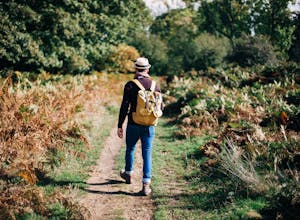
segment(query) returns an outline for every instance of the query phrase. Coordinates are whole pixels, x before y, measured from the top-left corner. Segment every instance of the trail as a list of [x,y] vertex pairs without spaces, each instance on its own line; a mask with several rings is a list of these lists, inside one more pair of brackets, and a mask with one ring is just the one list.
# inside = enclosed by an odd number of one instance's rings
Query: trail
[[141,148],[138,141],[136,152],[133,182],[131,185],[127,184],[119,177],[119,170],[116,170],[115,165],[115,160],[122,146],[125,147],[125,140],[117,137],[117,129],[115,128],[111,130],[110,135],[106,140],[96,165],[93,169],[87,182],[89,186],[86,190],[87,194],[81,199],[80,203],[84,205],[90,212],[92,216],[88,219],[95,220],[118,219],[134,219],[136,220],[141,219],[145,220],[152,219],[154,208],[153,202],[150,197],[141,196],[139,193],[142,187],[141,178],[142,180],[142,165]]

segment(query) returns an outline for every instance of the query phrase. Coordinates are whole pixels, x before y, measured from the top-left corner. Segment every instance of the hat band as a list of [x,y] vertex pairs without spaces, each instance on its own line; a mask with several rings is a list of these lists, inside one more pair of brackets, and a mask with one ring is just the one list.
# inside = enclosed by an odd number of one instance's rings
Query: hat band
[[138,67],[148,67],[150,65],[144,65],[134,64]]

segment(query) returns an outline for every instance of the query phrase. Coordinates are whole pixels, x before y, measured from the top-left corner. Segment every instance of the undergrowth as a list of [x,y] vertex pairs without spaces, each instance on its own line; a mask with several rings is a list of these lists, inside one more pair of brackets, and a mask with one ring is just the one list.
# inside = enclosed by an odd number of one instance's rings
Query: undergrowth
[[[299,67],[293,65],[274,68],[262,67],[256,67],[252,69],[245,69],[238,67],[225,70],[211,68],[204,72],[192,71],[181,77],[174,77],[165,88],[165,98],[167,105],[165,112],[171,116],[175,116],[172,122],[177,128],[173,133],[176,138],[187,141],[196,137],[214,136],[215,138],[198,146],[194,154],[190,167],[198,160],[201,172],[194,175],[193,179],[201,179],[205,170],[205,175],[214,176],[217,172],[224,176],[212,177],[223,180],[222,190],[214,195],[215,198],[222,198],[222,207],[217,206],[219,211],[227,202],[225,194],[235,197],[234,203],[236,207],[230,211],[239,217],[246,218],[245,214],[238,214],[243,202],[238,202],[244,193],[254,201],[259,200],[265,204],[253,209],[256,215],[266,219],[296,219],[300,216],[298,209],[300,204],[299,171],[299,133],[300,129],[299,118],[299,101],[296,94],[299,94]],[[195,198],[195,202],[202,201],[201,196]],[[201,188],[201,181],[197,187]]]
[[[108,134],[112,119],[109,119],[111,111],[119,100],[121,76],[112,74],[98,73],[88,76],[70,76],[52,75],[45,73],[33,77],[29,74],[17,72],[9,72],[7,78],[0,79],[0,156],[1,160],[0,169],[0,219],[30,219],[33,215],[37,218],[70,219],[81,219],[88,215],[87,211],[75,201],[76,189],[84,188],[84,181],[87,177],[89,167],[96,159],[104,136]],[[103,131],[99,133],[99,126],[104,126]],[[98,133],[93,132],[96,125]],[[95,121],[95,117],[101,118]]]

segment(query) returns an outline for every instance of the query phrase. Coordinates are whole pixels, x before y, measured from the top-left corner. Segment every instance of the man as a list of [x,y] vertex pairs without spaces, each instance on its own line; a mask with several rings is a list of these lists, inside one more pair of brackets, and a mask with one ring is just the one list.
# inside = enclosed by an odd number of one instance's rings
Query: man
[[[132,81],[130,81],[125,84],[122,103],[120,108],[118,126],[118,135],[121,139],[123,136],[123,130],[122,126],[124,122],[127,115],[128,115],[128,119],[126,131],[126,142],[125,171],[120,171],[120,176],[125,180],[127,184],[131,184],[131,179],[133,171],[134,161],[134,155],[137,142],[140,138],[142,147],[143,167],[143,175],[142,184],[143,182],[142,194],[147,196],[151,193],[150,182],[151,184],[152,168],[152,143],[154,136],[155,130],[154,126],[148,126],[140,125],[134,122],[133,118],[132,113],[136,111],[137,101],[137,95],[140,88]],[[141,57],[136,60],[135,65],[136,72],[134,78],[138,80],[144,87],[146,90],[150,89],[152,82],[149,74],[149,70],[151,66],[147,58]],[[160,92],[159,86],[156,86],[154,90]]]

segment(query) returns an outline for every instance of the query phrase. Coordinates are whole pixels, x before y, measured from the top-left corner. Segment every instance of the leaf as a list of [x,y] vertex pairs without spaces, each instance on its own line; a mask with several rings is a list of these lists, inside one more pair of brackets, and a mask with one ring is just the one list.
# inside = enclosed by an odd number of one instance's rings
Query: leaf
[[241,124],[237,123],[230,122],[229,124],[228,122],[228,126],[231,128],[241,128]]
[[202,145],[198,147],[199,151],[204,152],[205,150],[205,146],[202,146]]
[[37,177],[32,173],[30,171],[24,170],[25,171],[21,171],[19,174],[19,176],[25,180],[29,183],[33,185],[38,181]]
[[288,120],[288,116],[287,116],[286,112],[281,112],[280,115],[280,122],[282,125],[286,125]]

